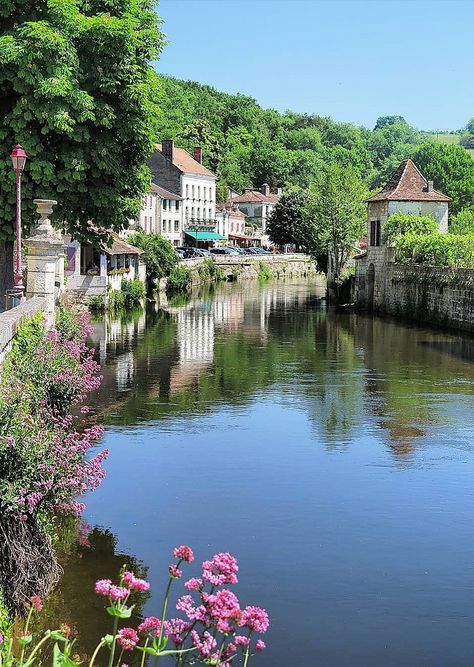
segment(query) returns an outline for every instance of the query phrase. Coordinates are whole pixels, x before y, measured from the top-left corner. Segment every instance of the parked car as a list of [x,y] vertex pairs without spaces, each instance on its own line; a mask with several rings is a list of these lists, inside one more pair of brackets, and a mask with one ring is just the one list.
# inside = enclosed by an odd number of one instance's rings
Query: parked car
[[175,249],[176,254],[180,260],[185,259],[185,253],[182,249],[176,248]]
[[221,247],[212,248],[210,249],[210,253],[214,255],[232,255],[237,256],[239,253],[234,250],[236,249],[224,246],[219,246]]

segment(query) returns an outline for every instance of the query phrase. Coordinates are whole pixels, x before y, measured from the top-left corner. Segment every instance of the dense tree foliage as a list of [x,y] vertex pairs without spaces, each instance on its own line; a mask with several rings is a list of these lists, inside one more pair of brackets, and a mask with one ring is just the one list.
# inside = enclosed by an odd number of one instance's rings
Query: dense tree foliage
[[427,179],[433,180],[436,189],[451,197],[450,210],[451,214],[457,214],[461,209],[474,207],[474,161],[468,152],[459,145],[451,144],[444,144],[431,142],[420,146],[414,154],[414,160],[417,166]]
[[131,244],[144,250],[142,260],[146,263],[147,271],[147,279],[150,285],[158,279],[168,276],[173,268],[177,263],[178,259],[172,243],[159,234],[148,234],[141,231],[133,233],[128,239]]
[[332,164],[327,166],[303,214],[300,230],[300,240],[310,254],[316,258],[326,252],[329,258],[331,278],[334,284],[338,284],[344,269],[366,227],[366,205],[364,201],[367,195],[366,187],[359,177],[354,167]]
[[312,194],[307,190],[293,189],[282,196],[276,205],[267,223],[267,232],[269,237],[272,242],[278,245],[293,244],[299,245],[300,241],[299,231],[303,222],[303,213],[305,208],[309,203]]
[[457,214],[450,217],[449,228],[450,233],[458,235],[474,235],[474,209],[463,209]]
[[14,178],[8,156],[13,146],[21,142],[29,156],[24,176],[24,223],[27,228],[33,217],[33,197],[58,199],[55,219],[65,222],[76,236],[87,235],[88,220],[93,220],[96,226],[119,229],[138,213],[149,176],[146,164],[151,147],[157,96],[155,75],[148,62],[158,55],[163,40],[152,0],[40,0],[34,2],[8,0],[0,3],[0,151],[0,240],[11,238],[15,199]]
[[272,187],[296,186],[307,188],[314,182],[325,165],[335,164],[352,167],[371,189],[381,186],[402,159],[412,156],[417,146],[425,139],[425,135],[411,127],[401,117],[395,116],[381,118],[373,131],[347,123],[337,123],[326,117],[288,112],[281,114],[274,110],[261,108],[254,99],[243,95],[230,95],[198,83],[181,81],[170,77],[161,77],[160,113],[156,131],[160,138],[171,138],[190,150],[199,142],[204,147],[204,162],[219,175],[221,186],[219,191],[222,195],[229,186],[239,191],[268,182]]

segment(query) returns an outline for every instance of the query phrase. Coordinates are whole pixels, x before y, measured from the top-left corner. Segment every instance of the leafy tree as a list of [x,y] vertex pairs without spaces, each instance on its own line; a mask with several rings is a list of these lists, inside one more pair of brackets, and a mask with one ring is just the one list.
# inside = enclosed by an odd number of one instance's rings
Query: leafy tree
[[474,117],[472,117],[469,121],[466,126],[466,130],[469,134],[474,135]]
[[391,115],[387,116],[383,116],[378,118],[375,125],[374,130],[383,129],[384,127],[401,123],[408,125],[406,121],[402,116],[398,115]]
[[324,252],[328,254],[331,271],[331,281],[336,285],[340,283],[342,273],[355,248],[356,243],[364,233],[366,225],[366,207],[364,200],[367,195],[367,190],[353,167],[344,167],[335,164],[327,166],[321,179],[317,185],[313,196],[304,210],[300,237],[301,243],[315,259]]
[[461,209],[474,207],[474,160],[460,145],[430,142],[419,147],[414,154],[414,160],[417,166],[427,179],[433,180],[437,190],[451,197],[450,209],[452,214],[457,214]]
[[462,209],[457,215],[451,216],[449,227],[449,232],[453,234],[462,235],[474,235],[474,209]]
[[133,245],[145,251],[142,258],[146,265],[148,283],[151,285],[157,280],[170,275],[171,271],[178,261],[177,255],[171,242],[158,234],[147,234],[141,231],[131,234],[128,240]]
[[437,222],[434,217],[421,215],[409,214],[398,211],[389,216],[383,228],[383,241],[388,245],[393,245],[398,238],[408,233],[418,234],[418,235],[435,233],[439,231]]
[[271,215],[267,223],[267,232],[271,241],[277,245],[294,244],[299,244],[299,236],[302,223],[303,214],[305,207],[309,204],[311,197],[311,193],[306,190],[301,190],[295,189],[283,195],[275,206]]
[[11,241],[15,211],[14,177],[8,157],[13,146],[21,142],[29,156],[23,179],[24,226],[26,232],[34,217],[32,199],[37,197],[58,199],[55,219],[66,226],[75,237],[90,237],[89,220],[96,226],[119,230],[139,213],[142,195],[149,182],[147,159],[152,147],[152,128],[156,121],[156,78],[148,63],[159,54],[163,39],[152,0],[40,0],[36,2],[10,0],[0,4],[0,154],[0,241]]

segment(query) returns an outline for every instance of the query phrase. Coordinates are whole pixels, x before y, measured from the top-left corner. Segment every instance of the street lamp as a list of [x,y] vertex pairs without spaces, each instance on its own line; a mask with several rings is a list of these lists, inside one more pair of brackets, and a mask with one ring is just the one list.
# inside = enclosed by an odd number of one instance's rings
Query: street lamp
[[16,249],[14,267],[14,284],[17,295],[21,301],[25,301],[23,278],[21,252],[21,176],[25,166],[27,154],[20,144],[17,144],[10,155],[16,176]]

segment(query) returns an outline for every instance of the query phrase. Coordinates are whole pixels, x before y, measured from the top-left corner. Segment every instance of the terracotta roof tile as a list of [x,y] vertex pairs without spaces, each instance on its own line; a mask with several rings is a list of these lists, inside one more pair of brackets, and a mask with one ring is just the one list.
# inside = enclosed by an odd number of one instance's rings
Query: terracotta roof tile
[[389,200],[396,201],[435,201],[450,202],[451,198],[441,193],[434,190],[428,191],[428,181],[421,173],[411,159],[403,161],[380,192],[367,199],[367,202],[372,202]]
[[264,195],[264,194],[258,191],[250,191],[234,197],[232,197],[230,201],[238,203],[277,203],[281,197],[279,195],[275,194]]
[[[175,146],[173,149],[173,163],[178,169],[184,173],[200,174],[216,178],[215,174],[193,158],[186,150]],[[162,152],[162,144],[156,144],[155,148],[161,152]]]
[[139,255],[143,254],[143,250],[132,245],[123,240],[117,233],[111,231],[110,235],[112,239],[112,245],[108,246],[104,244],[102,246],[104,252],[109,255],[130,254],[134,254]]

